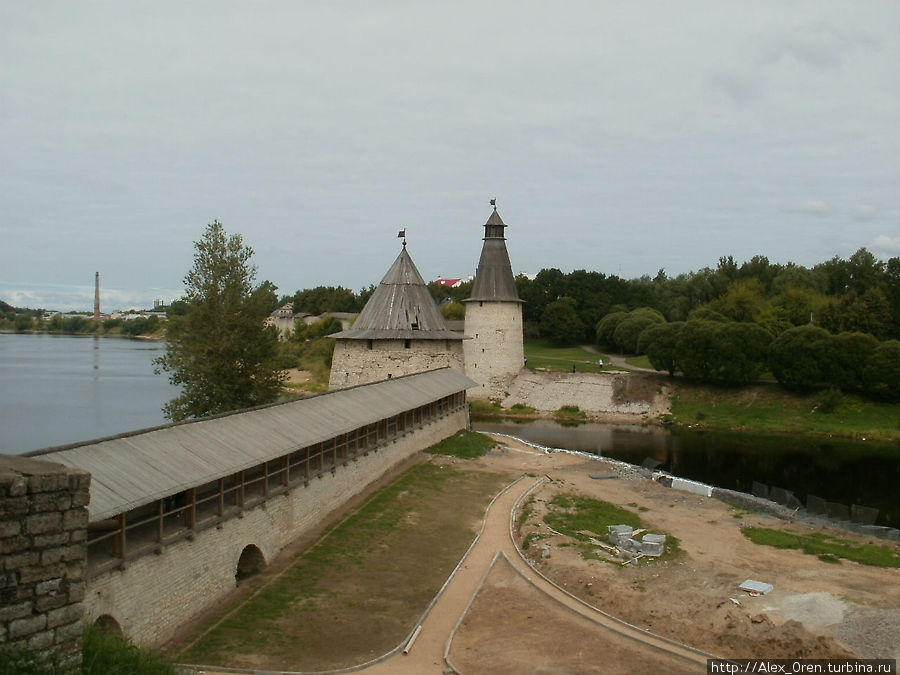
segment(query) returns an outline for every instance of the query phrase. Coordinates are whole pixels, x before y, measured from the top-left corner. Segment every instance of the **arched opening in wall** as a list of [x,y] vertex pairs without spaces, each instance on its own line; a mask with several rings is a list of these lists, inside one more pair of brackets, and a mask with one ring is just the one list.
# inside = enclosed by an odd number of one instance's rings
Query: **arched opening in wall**
[[102,631],[111,635],[123,636],[122,628],[116,619],[110,615],[105,614],[100,616],[94,621],[94,625]]
[[256,573],[265,567],[266,563],[265,559],[260,549],[256,546],[251,544],[247,546],[242,550],[237,566],[235,576],[236,581],[239,582]]

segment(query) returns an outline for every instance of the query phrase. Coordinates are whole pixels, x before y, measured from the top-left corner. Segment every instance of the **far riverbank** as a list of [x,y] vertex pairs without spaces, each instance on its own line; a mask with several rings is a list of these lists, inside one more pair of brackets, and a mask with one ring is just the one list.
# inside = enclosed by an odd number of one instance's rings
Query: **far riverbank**
[[775,433],[793,433],[864,440],[900,442],[900,404],[875,402],[848,394],[839,394],[825,406],[822,393],[803,395],[790,393],[775,384],[760,384],[738,388],[693,384],[662,375],[624,372],[572,373],[522,371],[510,387],[508,396],[501,401],[471,401],[473,415],[515,419],[554,419],[567,422],[601,422],[617,424],[672,425],[698,429]]

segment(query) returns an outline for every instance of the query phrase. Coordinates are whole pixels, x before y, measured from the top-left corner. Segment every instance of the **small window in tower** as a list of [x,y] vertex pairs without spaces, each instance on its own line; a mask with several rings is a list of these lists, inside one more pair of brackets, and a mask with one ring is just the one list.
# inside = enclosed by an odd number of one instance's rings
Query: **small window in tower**
[[367,349],[372,350],[373,348],[373,341],[372,339],[368,339],[367,342]]
[[404,347],[405,349],[409,349],[411,345],[411,341],[410,339],[406,339],[404,342]]
[[483,349],[482,347],[482,353],[486,352],[485,351],[484,347]]
[[483,307],[483,301],[479,301],[479,307]]

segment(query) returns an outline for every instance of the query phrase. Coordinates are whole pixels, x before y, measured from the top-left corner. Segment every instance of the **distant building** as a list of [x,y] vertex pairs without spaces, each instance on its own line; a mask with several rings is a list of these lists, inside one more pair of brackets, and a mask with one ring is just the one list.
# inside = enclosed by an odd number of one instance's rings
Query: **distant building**
[[352,327],[330,336],[336,339],[329,385],[329,389],[339,389],[448,366],[463,373],[463,335],[447,329],[443,318],[424,281],[408,253],[404,239],[402,251],[371,296]]
[[439,277],[434,281],[439,285],[448,288],[459,288],[462,284],[473,280],[473,276],[470,276],[466,278],[446,278]]
[[292,303],[288,303],[273,311],[266,322],[269,325],[274,325],[278,330],[280,339],[285,339],[294,332],[296,319],[304,316],[299,314],[294,314]]

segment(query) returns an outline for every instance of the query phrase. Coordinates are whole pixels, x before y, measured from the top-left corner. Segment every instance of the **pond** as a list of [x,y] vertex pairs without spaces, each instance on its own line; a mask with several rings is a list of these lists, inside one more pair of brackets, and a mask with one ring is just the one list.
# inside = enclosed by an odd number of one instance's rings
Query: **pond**
[[689,478],[720,487],[751,493],[754,481],[789,490],[805,503],[809,495],[849,506],[854,504],[879,509],[877,524],[900,528],[900,444],[781,434],[754,434],[702,431],[677,428],[672,430],[649,426],[598,424],[593,423],[565,426],[551,420],[537,420],[526,423],[504,420],[472,418],[475,430],[508,434],[542,446],[582,451],[639,465],[649,458],[658,468],[680,477]]

